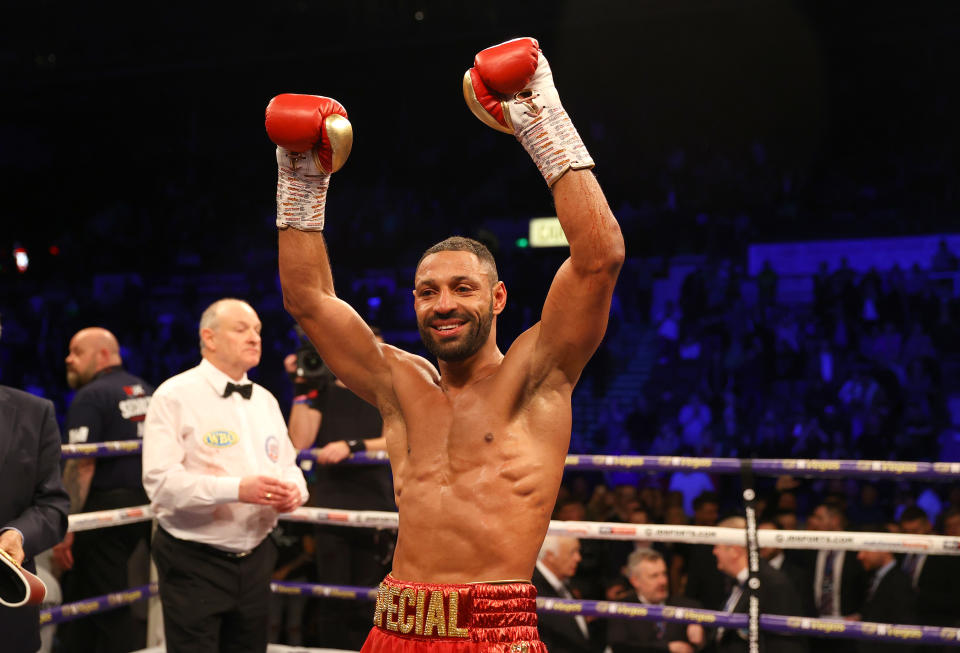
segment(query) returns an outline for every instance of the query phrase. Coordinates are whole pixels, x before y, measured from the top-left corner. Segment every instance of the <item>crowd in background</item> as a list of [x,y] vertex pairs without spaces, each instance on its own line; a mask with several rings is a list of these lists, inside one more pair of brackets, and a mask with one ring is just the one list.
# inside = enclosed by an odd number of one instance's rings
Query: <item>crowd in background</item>
[[810,302],[786,304],[777,300],[778,273],[768,263],[754,279],[757,297],[746,300],[742,292],[744,279],[735,261],[713,260],[687,274],[677,297],[669,300],[652,317],[655,363],[643,388],[634,399],[608,403],[598,427],[604,430],[599,447],[610,453],[627,442],[631,453],[707,455],[714,456],[938,460],[955,459],[960,406],[956,404],[960,303],[953,290],[956,257],[944,248],[930,265],[856,272],[844,263],[831,271],[824,263],[812,280],[813,292]]

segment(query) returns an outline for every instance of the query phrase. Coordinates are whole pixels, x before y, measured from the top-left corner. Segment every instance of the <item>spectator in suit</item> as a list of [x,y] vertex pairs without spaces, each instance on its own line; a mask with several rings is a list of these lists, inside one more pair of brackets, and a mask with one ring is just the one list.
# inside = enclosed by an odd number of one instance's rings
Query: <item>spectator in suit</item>
[[943,512],[940,516],[942,523],[942,531],[945,536],[956,537],[960,537],[960,507],[952,506]]
[[[804,569],[795,556],[788,556],[785,550],[773,547],[762,547],[759,554],[775,569],[782,571],[787,576],[801,601],[802,611],[803,616],[814,616],[813,605],[804,602],[807,594],[804,590],[806,577]],[[758,530],[783,530],[778,522],[771,518],[761,520],[757,526]]]
[[[862,565],[853,552],[833,550],[821,550],[807,560],[813,565],[808,567],[807,572],[812,599],[818,616],[835,618],[859,613],[867,590],[867,577]],[[817,506],[808,519],[808,530],[837,531],[845,530],[847,523],[843,509],[835,503],[825,502]]]
[[[867,594],[860,614],[850,618],[870,622],[901,624],[915,624],[917,616],[917,598],[909,578],[897,565],[897,561],[892,553],[880,551],[860,551],[857,556],[864,568],[871,576]],[[858,653],[913,653],[917,648],[911,644],[894,642],[890,643],[867,640],[860,640],[855,642]]]
[[[695,600],[708,609],[719,610],[729,592],[729,580],[718,570],[709,545],[689,544],[682,544],[675,547],[676,554],[671,561],[672,590],[674,594],[682,593],[686,596]],[[719,514],[719,496],[714,492],[703,492],[694,501],[693,523],[697,526],[716,526]],[[682,573],[685,581],[677,582],[678,576]]]
[[[668,651],[672,653],[694,653],[705,641],[703,626],[696,624],[687,624],[675,622],[615,619],[607,619],[607,644],[613,653],[645,653],[657,651]],[[649,604],[696,608],[701,607],[699,603],[684,597],[668,597],[668,580],[667,569],[663,556],[652,548],[639,548],[629,555],[626,567],[632,591],[620,600]]]
[[[918,554],[906,554],[900,563],[901,568],[910,580],[912,587],[917,591],[917,615],[921,624],[926,625],[955,627],[960,625],[960,602],[957,598],[957,589],[960,585],[960,558],[953,556]],[[911,506],[904,509],[900,517],[899,523],[903,533],[914,535],[927,535],[934,534],[931,523],[926,513],[919,507]]]
[[[774,568],[765,560],[761,559],[758,574],[761,585],[759,591],[760,611],[764,613],[783,615],[799,615],[801,608],[799,599],[789,580],[783,572]],[[749,594],[744,588],[749,575],[747,549],[742,546],[717,544],[713,549],[719,570],[734,580],[734,585],[724,604],[724,611],[735,613],[748,613]],[[782,635],[761,631],[759,640],[760,650],[781,653],[807,653],[808,647],[806,640],[795,636]],[[711,650],[716,653],[739,653],[748,651],[749,647],[745,631],[718,628],[712,635]],[[718,527],[746,529],[746,519],[735,515],[721,521]]]
[[[547,535],[541,547],[532,577],[538,596],[543,597],[574,598],[568,586],[568,581],[575,573],[581,559],[580,550],[580,543],[577,538]],[[581,615],[549,614],[538,614],[538,625],[540,637],[551,653],[595,653],[603,648],[593,640],[586,619]]]
[[[661,555],[665,549],[662,544],[644,540],[606,540],[601,542],[605,545],[603,554],[605,558],[602,570],[606,598],[610,600],[621,600],[632,593],[631,585],[629,581],[630,571],[625,565],[633,552],[640,549],[655,548]],[[640,505],[631,512],[628,521],[633,524],[645,524],[652,523],[647,508]]]
[[[0,386],[0,548],[18,564],[32,573],[36,572],[35,557],[61,541],[66,533],[70,499],[63,487],[60,476],[61,439],[52,402],[6,386]],[[11,608],[0,606],[0,648],[6,653],[33,653],[41,647],[39,631],[39,607],[34,605]]]

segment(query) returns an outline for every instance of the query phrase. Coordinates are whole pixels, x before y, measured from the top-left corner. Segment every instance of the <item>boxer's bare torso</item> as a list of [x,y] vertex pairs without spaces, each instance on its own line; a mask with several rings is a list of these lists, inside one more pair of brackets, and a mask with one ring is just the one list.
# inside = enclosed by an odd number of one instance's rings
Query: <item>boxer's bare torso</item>
[[476,379],[462,388],[448,389],[430,363],[395,350],[390,357],[397,382],[396,410],[385,409],[385,433],[393,471],[400,522],[399,535],[392,572],[397,579],[444,583],[530,579],[540,544],[547,529],[561,479],[571,428],[570,393],[562,388],[527,388],[521,371],[530,337],[522,337],[502,361],[477,370]]

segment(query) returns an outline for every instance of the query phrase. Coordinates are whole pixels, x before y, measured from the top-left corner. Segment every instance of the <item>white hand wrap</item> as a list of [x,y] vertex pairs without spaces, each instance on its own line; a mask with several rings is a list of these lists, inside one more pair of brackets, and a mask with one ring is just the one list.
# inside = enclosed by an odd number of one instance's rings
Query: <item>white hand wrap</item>
[[568,169],[586,169],[594,167],[594,162],[560,101],[547,60],[540,52],[535,74],[525,89],[515,94],[513,98],[504,101],[517,138],[532,158],[549,186],[553,185]]
[[276,154],[278,166],[277,201],[277,211],[276,226],[281,229],[292,228],[303,231],[322,231],[324,226],[325,206],[326,197],[330,176],[321,169],[311,152],[296,153],[277,146]]

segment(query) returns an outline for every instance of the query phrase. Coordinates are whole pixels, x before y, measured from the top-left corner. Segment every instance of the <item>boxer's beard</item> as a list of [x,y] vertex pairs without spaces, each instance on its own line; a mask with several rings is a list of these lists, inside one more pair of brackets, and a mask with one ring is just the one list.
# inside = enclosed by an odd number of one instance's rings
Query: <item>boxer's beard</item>
[[[418,328],[422,341],[429,352],[439,360],[450,362],[457,362],[465,360],[477,352],[486,343],[491,331],[493,315],[493,302],[491,298],[487,313],[476,319],[464,314],[453,313],[440,317],[436,317],[429,323],[418,323]],[[434,320],[455,318],[464,320],[468,331],[453,342],[443,343],[436,341],[430,325]]]

